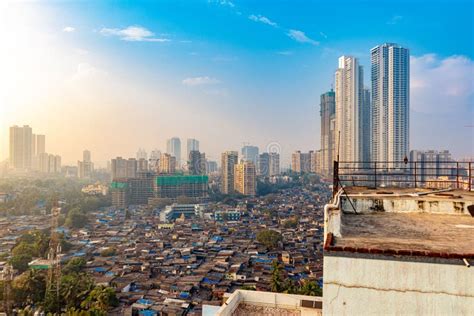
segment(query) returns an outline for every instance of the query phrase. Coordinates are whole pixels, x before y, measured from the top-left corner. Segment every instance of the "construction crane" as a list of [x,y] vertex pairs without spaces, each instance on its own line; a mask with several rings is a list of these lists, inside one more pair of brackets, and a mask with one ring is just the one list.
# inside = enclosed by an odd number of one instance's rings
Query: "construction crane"
[[4,312],[8,315],[12,315],[12,297],[11,299],[12,293],[12,286],[11,288],[13,277],[13,268],[11,264],[7,264],[4,266],[3,273],[3,283],[4,281],[3,298]]
[[49,248],[48,256],[48,260],[50,265],[48,272],[47,287],[46,295],[54,295],[55,297],[57,308],[57,315],[61,315],[60,296],[61,268],[59,256],[61,252],[60,236],[57,230],[58,228],[58,223],[61,210],[57,201],[53,205],[51,212],[51,230]]

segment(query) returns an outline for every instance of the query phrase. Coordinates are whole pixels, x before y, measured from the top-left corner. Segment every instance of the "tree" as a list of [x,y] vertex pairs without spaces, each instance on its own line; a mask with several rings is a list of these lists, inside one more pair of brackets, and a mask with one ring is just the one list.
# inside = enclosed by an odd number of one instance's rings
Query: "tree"
[[105,312],[111,307],[118,306],[118,301],[115,290],[111,288],[100,285],[95,287],[89,294],[85,300],[81,303],[81,307],[92,311]]
[[34,256],[37,256],[37,251],[34,246],[34,245],[26,243],[27,242],[23,241],[13,248],[12,253],[12,257],[10,261],[14,269],[18,270],[20,272],[25,272],[28,268],[28,263],[31,262]]
[[314,296],[322,296],[322,290],[315,281],[306,281],[298,290],[298,294]]
[[42,302],[45,294],[46,286],[46,274],[44,271],[30,270],[26,272],[15,278],[12,284],[15,302],[23,304],[26,303],[33,303]]
[[88,222],[88,219],[86,215],[78,208],[73,208],[68,212],[65,223],[66,226],[72,228],[81,228],[85,226]]
[[264,231],[260,231],[257,235],[257,241],[261,243],[270,249],[273,249],[277,247],[279,242],[282,241],[282,235],[279,233],[273,230],[262,230]]
[[279,264],[277,260],[274,260],[272,264],[272,268],[271,287],[271,291],[274,292],[282,292],[283,290],[283,281],[281,275],[282,269],[280,264]]
[[70,259],[64,266],[62,269],[63,274],[78,273],[82,271],[86,264],[86,260],[83,258],[79,257],[75,257],[75,258]]
[[70,274],[62,276],[61,281],[60,293],[62,298],[63,304],[67,309],[74,308],[80,308],[81,303],[87,298],[89,294],[94,288],[94,282],[88,274],[82,273],[70,273]]

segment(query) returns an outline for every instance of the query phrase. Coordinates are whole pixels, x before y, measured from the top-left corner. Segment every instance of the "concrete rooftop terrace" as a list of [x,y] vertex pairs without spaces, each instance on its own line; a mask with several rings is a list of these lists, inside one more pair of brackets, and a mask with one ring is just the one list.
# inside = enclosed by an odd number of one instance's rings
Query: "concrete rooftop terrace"
[[474,258],[474,213],[474,192],[458,190],[443,190],[384,188],[375,190],[358,187],[350,187],[346,189],[347,197],[340,191],[336,197],[336,204],[328,205],[325,216],[326,228],[325,250],[390,255],[420,256],[446,258]]

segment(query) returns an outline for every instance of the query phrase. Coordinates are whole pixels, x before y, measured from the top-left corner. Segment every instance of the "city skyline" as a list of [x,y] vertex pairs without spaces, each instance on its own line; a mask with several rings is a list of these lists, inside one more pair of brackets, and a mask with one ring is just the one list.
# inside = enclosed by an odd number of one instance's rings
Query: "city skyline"
[[[289,164],[291,153],[297,150],[306,151],[320,149],[319,96],[332,88],[338,58],[344,55],[354,56],[365,69],[364,86],[370,87],[370,49],[386,42],[395,42],[411,50],[410,72],[410,149],[449,149],[455,158],[472,155],[473,141],[473,51],[470,41],[462,42],[461,38],[472,38],[470,2],[458,2],[458,6],[450,6],[445,2],[415,2],[412,8],[402,8],[393,3],[367,6],[362,3],[345,3],[358,12],[357,19],[370,15],[371,27],[355,24],[349,31],[321,13],[337,9],[337,5],[298,2],[296,6],[281,2],[272,7],[248,2],[210,1],[145,4],[135,12],[123,3],[103,2],[99,4],[85,1],[81,3],[51,3],[41,6],[34,3],[7,4],[1,15],[2,30],[15,29],[15,34],[3,34],[6,56],[0,60],[3,71],[0,78],[5,89],[0,94],[0,162],[8,158],[8,127],[29,125],[48,138],[48,151],[63,156],[63,164],[75,164],[86,147],[94,153],[94,160],[102,163],[116,156],[134,157],[138,148],[165,150],[166,139],[178,135],[183,142],[188,138],[196,138],[209,159],[218,161],[223,150],[240,150],[244,142],[256,145],[263,152],[269,144],[276,142],[280,145],[282,166]],[[341,13],[348,23],[355,22],[355,16]],[[418,21],[420,10],[425,18],[421,26]],[[29,54],[31,45],[36,47],[35,54]],[[89,6],[94,8],[94,14],[87,14]],[[40,80],[47,71],[49,80]],[[148,17],[142,14],[147,10],[152,11]],[[454,18],[458,24],[450,25]]]

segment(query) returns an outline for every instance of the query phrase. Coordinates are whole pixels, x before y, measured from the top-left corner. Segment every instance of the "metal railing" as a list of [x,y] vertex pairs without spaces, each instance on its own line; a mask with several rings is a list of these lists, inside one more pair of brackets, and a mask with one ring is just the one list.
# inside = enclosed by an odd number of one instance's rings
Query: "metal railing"
[[335,193],[342,186],[360,186],[372,188],[391,187],[414,188],[436,188],[443,189],[447,188],[460,189],[471,191],[474,187],[473,162],[463,162],[447,161],[445,162],[415,161],[344,161],[334,161],[333,177],[333,189]]

